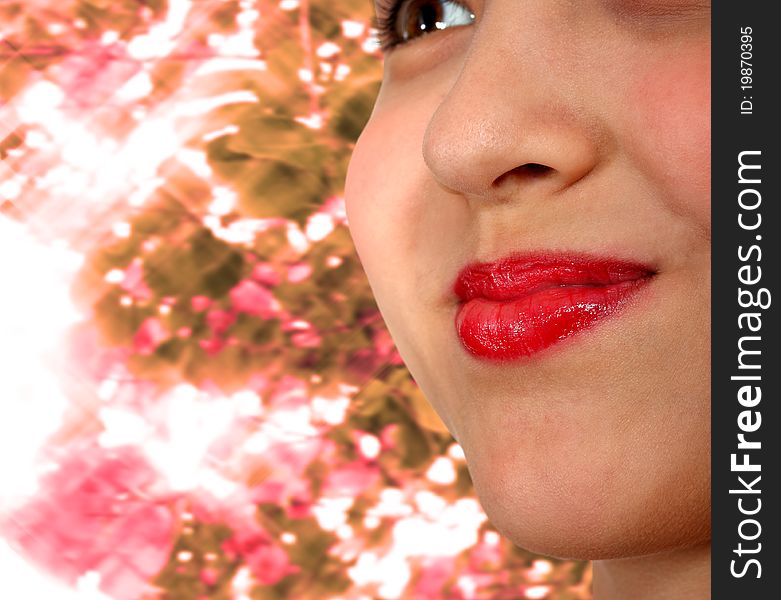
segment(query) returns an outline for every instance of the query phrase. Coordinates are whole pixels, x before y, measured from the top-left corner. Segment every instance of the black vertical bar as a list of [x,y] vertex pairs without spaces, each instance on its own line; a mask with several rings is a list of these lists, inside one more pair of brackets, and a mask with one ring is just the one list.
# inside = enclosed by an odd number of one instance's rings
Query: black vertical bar
[[713,4],[712,39],[712,223],[713,365],[712,386],[713,428],[712,432],[713,510],[712,599],[757,600],[781,598],[779,551],[779,496],[781,444],[779,333],[779,308],[781,304],[779,236],[781,226],[778,112],[781,108],[777,79],[781,69],[781,52],[777,49],[781,33],[773,16],[775,3],[757,0],[737,1],[724,0]]

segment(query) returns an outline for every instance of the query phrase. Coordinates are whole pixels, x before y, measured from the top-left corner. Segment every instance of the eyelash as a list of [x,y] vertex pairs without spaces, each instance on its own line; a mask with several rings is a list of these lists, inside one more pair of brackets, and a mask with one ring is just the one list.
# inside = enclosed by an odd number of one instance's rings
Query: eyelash
[[396,27],[396,23],[404,0],[378,0],[377,5],[377,13],[373,23],[379,34],[380,47],[382,52],[386,52],[390,50],[394,47],[404,42],[399,36]]
[[[397,21],[406,0],[377,0],[377,14],[374,20],[374,27],[378,30],[379,34],[380,49],[383,53],[387,53],[394,48],[408,43],[414,39],[406,40],[401,38],[397,29]],[[458,4],[466,8],[466,3],[462,0],[451,0],[454,4]]]

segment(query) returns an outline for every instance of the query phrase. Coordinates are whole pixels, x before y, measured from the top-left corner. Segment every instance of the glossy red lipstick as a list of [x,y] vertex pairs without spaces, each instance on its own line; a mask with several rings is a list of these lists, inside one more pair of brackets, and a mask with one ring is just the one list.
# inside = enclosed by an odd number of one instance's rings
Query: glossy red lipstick
[[532,355],[580,331],[613,314],[654,275],[654,271],[643,265],[624,261],[578,256],[536,256],[514,256],[487,263],[475,263],[464,268],[457,277],[453,289],[460,302],[455,319],[455,325],[461,343],[472,354],[489,360],[504,361]]

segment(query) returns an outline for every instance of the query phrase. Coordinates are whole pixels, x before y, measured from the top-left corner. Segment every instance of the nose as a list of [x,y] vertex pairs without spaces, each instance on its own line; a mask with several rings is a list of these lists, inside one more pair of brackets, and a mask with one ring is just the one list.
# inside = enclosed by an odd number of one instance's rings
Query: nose
[[605,136],[599,121],[584,109],[585,103],[577,95],[579,84],[578,70],[565,49],[571,49],[560,40],[535,38],[533,23],[527,23],[520,32],[518,22],[508,24],[486,13],[477,25],[457,76],[429,121],[423,140],[423,158],[434,178],[445,188],[468,197],[518,197],[533,189],[536,195],[554,193],[573,185],[588,175],[600,162]]

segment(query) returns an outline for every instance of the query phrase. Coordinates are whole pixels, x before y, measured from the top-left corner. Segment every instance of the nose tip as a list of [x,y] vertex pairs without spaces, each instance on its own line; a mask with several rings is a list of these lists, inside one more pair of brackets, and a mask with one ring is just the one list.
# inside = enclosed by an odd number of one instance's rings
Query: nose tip
[[599,159],[599,147],[587,128],[579,125],[559,110],[550,109],[544,114],[536,107],[523,106],[522,102],[505,102],[499,105],[486,103],[481,109],[484,114],[482,119],[463,117],[457,93],[443,102],[429,123],[423,142],[423,158],[432,175],[442,186],[457,193],[481,197],[516,192],[523,188],[534,186],[537,192],[553,193],[574,185],[594,169]]

